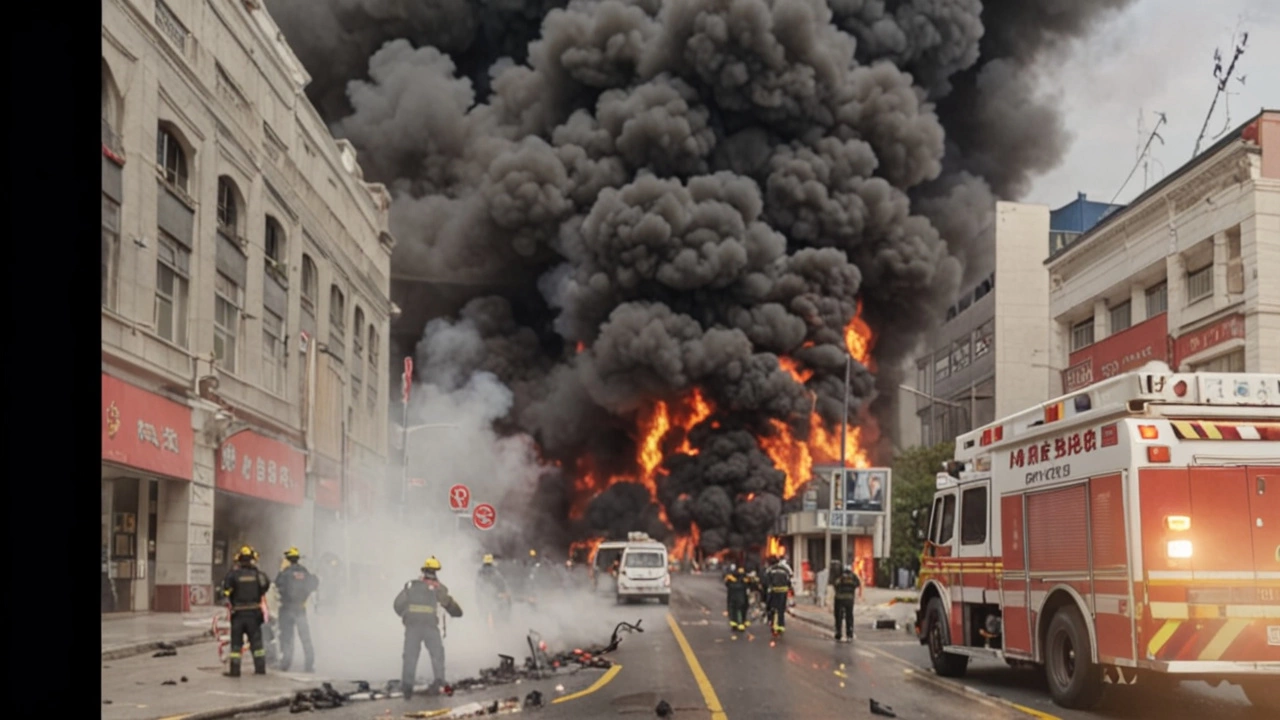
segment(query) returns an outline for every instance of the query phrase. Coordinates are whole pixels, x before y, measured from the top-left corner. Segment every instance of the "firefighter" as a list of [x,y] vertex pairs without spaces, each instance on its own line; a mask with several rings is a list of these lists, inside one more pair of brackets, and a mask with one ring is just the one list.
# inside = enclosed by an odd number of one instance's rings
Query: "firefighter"
[[772,628],[772,633],[775,637],[785,632],[785,619],[789,595],[791,590],[792,576],[791,570],[786,564],[782,556],[775,556],[764,574],[763,583],[766,593],[766,608],[767,616]]
[[735,565],[731,565],[729,571],[726,575],[724,581],[727,591],[728,612],[729,622],[731,630],[744,631],[747,625],[746,619],[749,589],[749,582],[745,574],[739,571]]
[[276,577],[275,584],[280,597],[280,607],[277,614],[282,671],[288,671],[292,660],[294,632],[295,627],[304,652],[304,672],[311,673],[314,669],[314,649],[311,638],[306,610],[306,603],[310,595],[318,589],[319,579],[299,562],[301,552],[295,547],[290,547],[283,555],[288,564]]
[[229,673],[230,677],[240,677],[241,651],[246,635],[253,655],[255,674],[261,675],[266,673],[266,656],[262,633],[264,618],[261,604],[271,585],[270,579],[256,565],[258,556],[252,547],[246,545],[241,547],[237,555],[238,566],[227,573],[222,584],[222,592],[231,611],[229,656],[230,660]]
[[844,636],[846,641],[850,641],[854,638],[853,623],[853,614],[855,599],[861,585],[861,580],[851,567],[844,566],[833,584],[834,593],[835,641],[841,641],[841,630],[843,625],[845,632]]
[[401,683],[405,700],[411,699],[418,658],[424,643],[431,661],[434,679],[427,691],[438,693],[443,689],[445,678],[445,653],[439,625],[438,608],[444,608],[452,618],[462,617],[462,610],[448,592],[448,588],[437,580],[437,573],[442,567],[437,558],[432,556],[422,563],[421,577],[408,582],[396,597],[393,604],[396,614],[400,616],[405,627]]
[[[726,566],[726,570],[722,578],[728,590],[729,577],[737,575],[738,568],[735,563],[731,563]],[[732,594],[727,593],[726,602],[726,617],[732,618],[733,612],[733,605]],[[732,620],[730,620],[731,627],[733,624]]]
[[494,558],[490,553],[483,556],[482,565],[477,575],[477,596],[481,605],[481,611],[488,619],[491,614],[496,622],[506,622],[509,618],[511,606],[511,593],[504,577],[494,564]]

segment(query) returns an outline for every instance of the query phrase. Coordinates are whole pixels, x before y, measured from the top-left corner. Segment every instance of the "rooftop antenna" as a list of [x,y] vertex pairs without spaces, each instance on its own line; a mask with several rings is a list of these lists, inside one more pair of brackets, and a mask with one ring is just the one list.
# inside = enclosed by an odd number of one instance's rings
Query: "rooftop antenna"
[[[1115,204],[1116,200],[1120,195],[1139,167],[1145,165],[1144,161],[1149,157],[1150,149],[1152,142],[1157,139],[1164,145],[1164,139],[1158,134],[1158,130],[1162,125],[1167,123],[1167,117],[1165,113],[1161,112],[1157,112],[1157,121],[1139,152],[1137,160],[1124,182],[1111,199],[1109,204]],[[1141,128],[1142,122],[1140,118],[1139,125]]]
[[[1233,33],[1231,42],[1234,47],[1234,52],[1228,66],[1223,70],[1223,57],[1220,49],[1214,49],[1214,68],[1213,73],[1217,83],[1215,93],[1209,109],[1196,142],[1193,157],[1198,156],[1210,121],[1216,108],[1219,98],[1225,94],[1230,94],[1227,90],[1230,81],[1234,76],[1234,70],[1239,59],[1244,54],[1248,39],[1248,32],[1239,32],[1239,22],[1236,29]],[[1226,120],[1229,129],[1230,117],[1228,103],[1227,107]],[[1240,76],[1239,81],[1243,84],[1245,76]]]

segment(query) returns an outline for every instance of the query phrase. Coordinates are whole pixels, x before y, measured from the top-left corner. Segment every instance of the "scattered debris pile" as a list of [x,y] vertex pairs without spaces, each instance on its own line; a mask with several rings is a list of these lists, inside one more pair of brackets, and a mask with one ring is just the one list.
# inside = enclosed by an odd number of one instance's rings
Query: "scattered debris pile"
[[350,697],[335,690],[330,683],[324,682],[321,688],[299,692],[295,696],[290,706],[290,713],[308,712],[319,709],[326,709],[340,707],[346,703]]

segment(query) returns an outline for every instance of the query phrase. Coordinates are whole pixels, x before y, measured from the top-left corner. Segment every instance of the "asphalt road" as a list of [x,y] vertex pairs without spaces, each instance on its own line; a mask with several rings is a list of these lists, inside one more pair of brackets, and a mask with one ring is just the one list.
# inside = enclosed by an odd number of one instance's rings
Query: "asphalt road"
[[[549,720],[564,718],[656,717],[655,707],[664,700],[674,709],[674,717],[719,720],[754,718],[872,718],[871,699],[891,708],[898,718],[1018,718],[1025,714],[938,686],[935,681],[863,647],[861,638],[853,644],[839,644],[812,626],[793,621],[783,639],[772,643],[767,632],[732,633],[724,616],[724,593],[716,578],[678,576],[670,606],[652,604],[616,606],[611,599],[577,597],[573,602],[584,617],[603,615],[632,622],[642,618],[646,633],[630,635],[610,658],[622,668],[610,673],[593,669],[555,680],[498,687],[441,698],[395,699],[355,703],[346,707],[317,711],[315,717],[336,720],[364,720],[488,702],[539,690],[550,703],[537,714]],[[256,716],[281,719],[294,716],[287,709]]]

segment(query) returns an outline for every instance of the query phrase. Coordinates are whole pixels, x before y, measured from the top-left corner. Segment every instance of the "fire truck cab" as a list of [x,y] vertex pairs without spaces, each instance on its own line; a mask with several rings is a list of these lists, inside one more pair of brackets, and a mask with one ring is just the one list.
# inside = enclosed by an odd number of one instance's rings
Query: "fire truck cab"
[[1175,373],[1162,363],[1155,363],[1020,412],[956,438],[955,458],[939,472],[923,556],[916,632],[939,676],[961,676],[972,657],[1043,667],[1056,704],[1084,710],[1098,703],[1105,685],[1167,686],[1186,678],[1239,684],[1255,707],[1280,708],[1280,374]]

